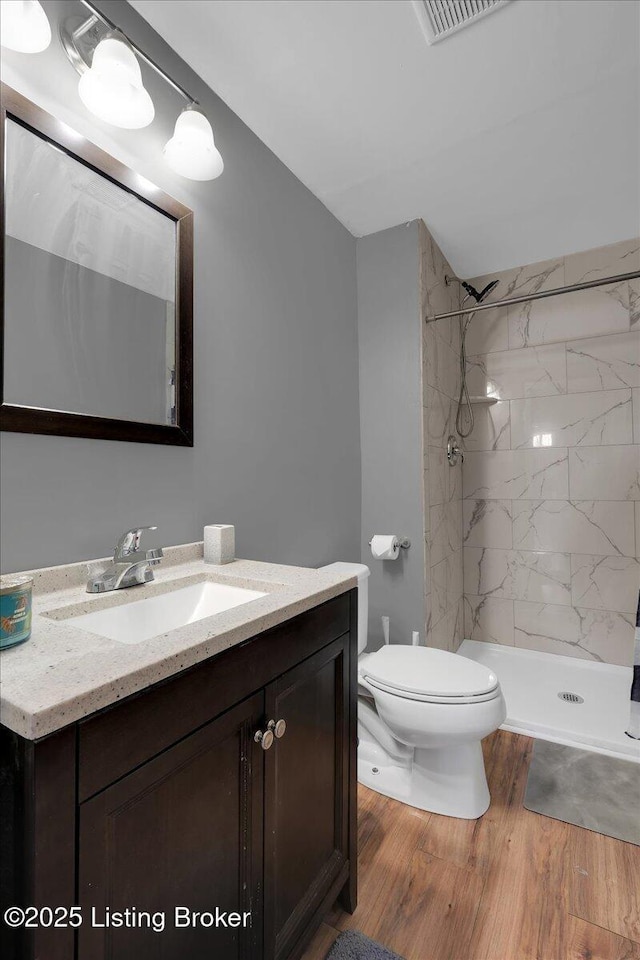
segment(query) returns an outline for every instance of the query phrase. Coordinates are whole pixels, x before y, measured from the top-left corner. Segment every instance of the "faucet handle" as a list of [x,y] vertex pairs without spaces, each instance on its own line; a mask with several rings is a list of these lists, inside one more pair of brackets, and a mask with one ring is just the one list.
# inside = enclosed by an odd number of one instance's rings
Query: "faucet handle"
[[120,538],[116,546],[114,553],[114,561],[124,559],[138,551],[140,544],[143,532],[147,530],[156,530],[158,526],[140,526],[142,527],[133,528],[125,532]]

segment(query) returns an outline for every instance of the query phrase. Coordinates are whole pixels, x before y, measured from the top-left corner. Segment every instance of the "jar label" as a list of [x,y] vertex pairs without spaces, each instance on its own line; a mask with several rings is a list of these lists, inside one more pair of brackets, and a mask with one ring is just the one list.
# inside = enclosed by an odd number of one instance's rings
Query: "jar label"
[[30,593],[23,591],[15,591],[17,592],[0,595],[0,646],[6,646],[29,638],[31,627],[31,600]]

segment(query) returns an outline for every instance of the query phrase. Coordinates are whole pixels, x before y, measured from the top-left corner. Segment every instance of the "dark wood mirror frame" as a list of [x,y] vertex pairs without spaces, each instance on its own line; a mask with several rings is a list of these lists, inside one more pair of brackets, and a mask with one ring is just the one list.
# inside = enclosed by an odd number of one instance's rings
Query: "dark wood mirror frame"
[[[0,210],[0,228],[2,232],[2,253],[0,259],[0,429],[4,431],[187,446],[193,445],[193,213],[174,199],[156,189],[145,191],[134,172],[85,139],[80,145],[65,130],[65,125],[6,85],[1,84],[2,106],[0,113],[0,171],[2,178]],[[6,119],[13,119],[128,192],[133,194],[176,222],[176,421],[175,425],[146,423],[28,407],[4,402],[4,317],[5,175],[4,164]]]

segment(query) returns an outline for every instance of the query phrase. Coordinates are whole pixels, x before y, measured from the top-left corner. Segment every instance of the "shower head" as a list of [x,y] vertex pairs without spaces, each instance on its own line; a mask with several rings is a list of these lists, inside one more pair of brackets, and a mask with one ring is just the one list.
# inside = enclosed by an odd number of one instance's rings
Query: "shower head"
[[499,282],[498,280],[491,281],[479,292],[469,283],[465,281],[460,281],[458,278],[446,275],[445,278],[445,282],[447,286],[455,281],[462,286],[469,296],[473,297],[477,303],[482,302],[489,293],[496,287]]
[[477,303],[482,302],[485,298],[497,285],[499,281],[498,280],[491,281],[479,292],[470,284],[466,282],[461,282],[462,287],[467,291],[467,293],[475,299]]

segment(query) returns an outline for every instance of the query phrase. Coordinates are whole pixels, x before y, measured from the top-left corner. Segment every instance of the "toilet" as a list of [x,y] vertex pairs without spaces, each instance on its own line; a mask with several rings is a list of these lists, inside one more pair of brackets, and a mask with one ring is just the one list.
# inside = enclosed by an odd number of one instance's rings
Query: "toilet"
[[496,675],[485,666],[462,656],[430,647],[390,644],[373,653],[366,653],[368,618],[368,585],[369,569],[366,565],[339,562],[321,568],[354,575],[358,583],[358,780],[371,789],[420,809],[456,818],[477,819],[488,809],[490,801],[480,740],[496,730],[506,719],[506,706]]

